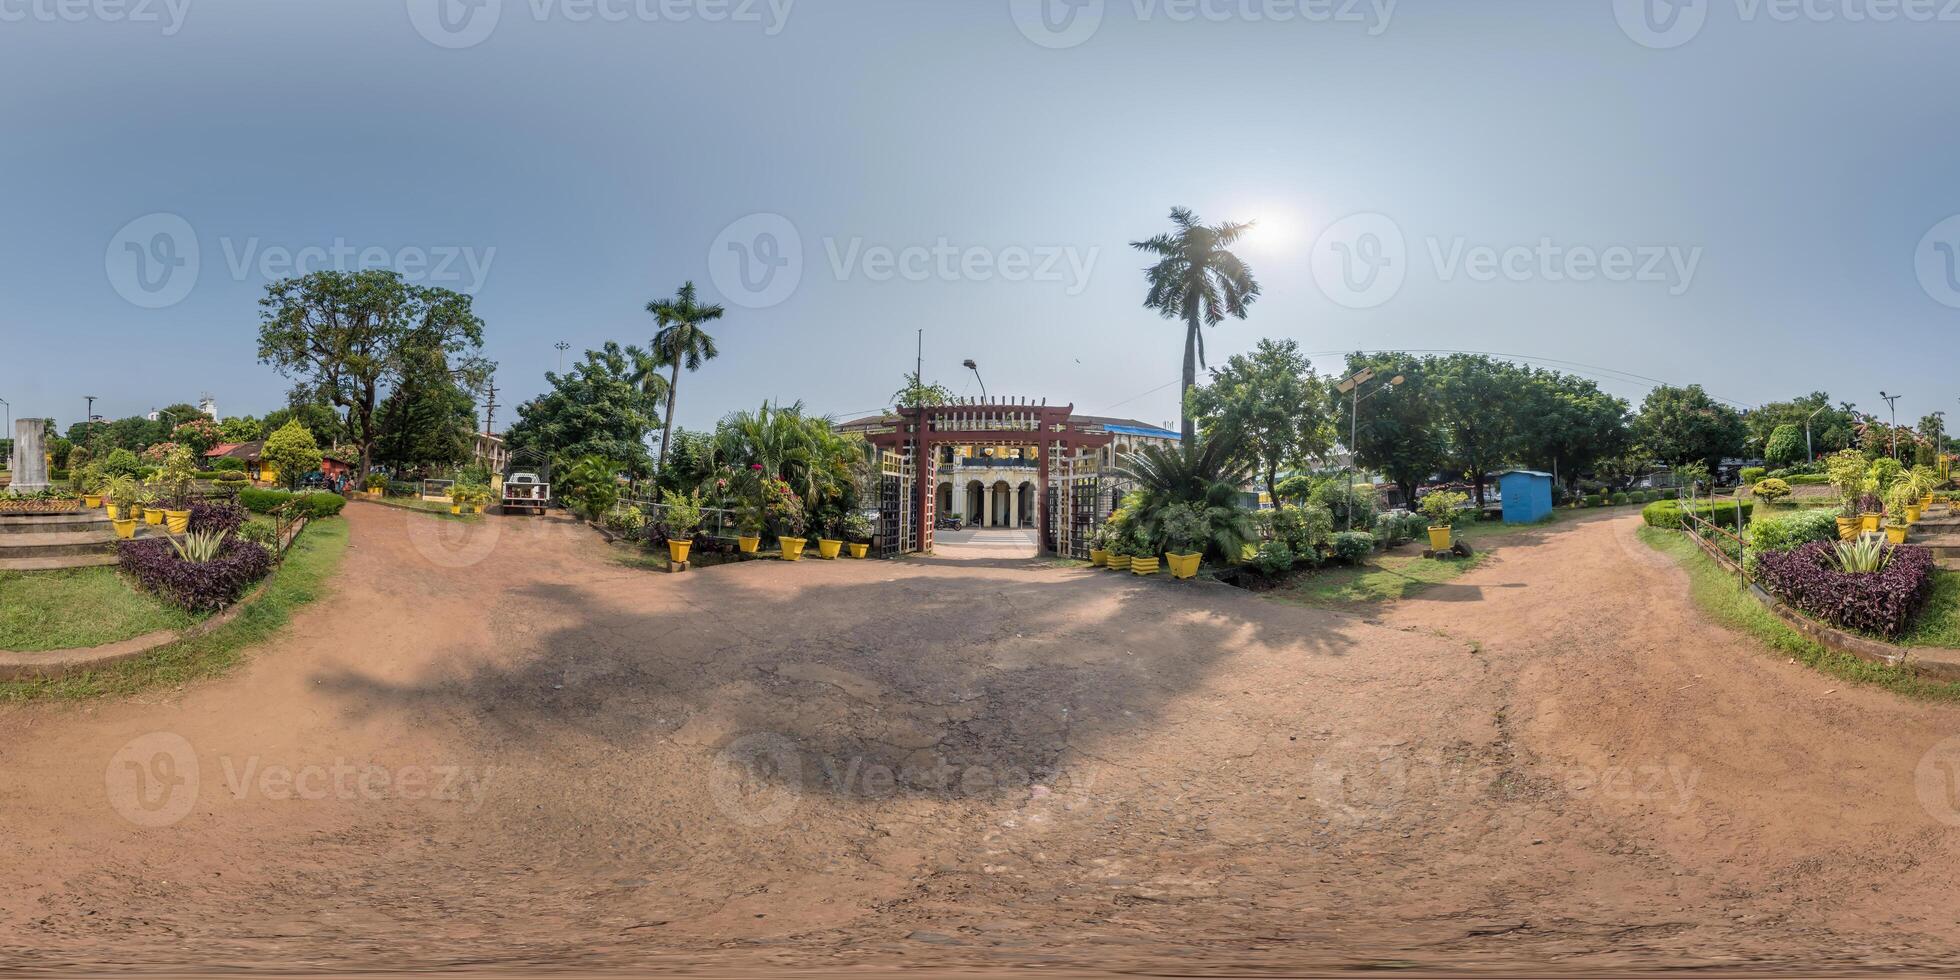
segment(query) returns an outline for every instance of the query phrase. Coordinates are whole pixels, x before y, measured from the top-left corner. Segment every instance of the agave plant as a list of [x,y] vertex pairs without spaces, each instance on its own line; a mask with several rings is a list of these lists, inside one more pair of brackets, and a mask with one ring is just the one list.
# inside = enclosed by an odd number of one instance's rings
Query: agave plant
[[228,535],[227,531],[193,531],[178,537],[171,537],[170,542],[179,557],[188,563],[197,564],[205,564],[217,558]]
[[1893,549],[1882,536],[1875,534],[1864,534],[1851,541],[1838,541],[1834,543],[1833,561],[1841,571],[1850,574],[1873,573],[1884,569],[1892,557]]
[[1238,451],[1238,440],[1223,435],[1197,442],[1147,447],[1125,459],[1117,473],[1135,482],[1139,488],[1125,504],[1130,523],[1140,530],[1152,551],[1162,551],[1169,542],[1165,522],[1175,505],[1190,505],[1201,511],[1206,528],[1204,540],[1195,545],[1218,557],[1236,557],[1257,532],[1253,517],[1243,504],[1241,487],[1250,478],[1251,464]]

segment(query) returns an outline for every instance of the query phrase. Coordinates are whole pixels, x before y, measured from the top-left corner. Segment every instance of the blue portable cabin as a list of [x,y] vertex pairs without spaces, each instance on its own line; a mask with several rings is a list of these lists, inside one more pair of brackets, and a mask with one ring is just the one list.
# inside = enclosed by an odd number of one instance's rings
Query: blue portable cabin
[[1499,475],[1499,482],[1504,522],[1508,524],[1527,524],[1543,520],[1553,513],[1552,475],[1543,471],[1511,470]]

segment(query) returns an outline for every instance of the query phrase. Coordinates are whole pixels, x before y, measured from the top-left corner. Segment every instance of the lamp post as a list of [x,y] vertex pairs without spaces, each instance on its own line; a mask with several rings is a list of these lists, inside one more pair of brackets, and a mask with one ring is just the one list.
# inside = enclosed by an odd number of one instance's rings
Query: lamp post
[[1806,417],[1805,424],[1806,452],[1806,462],[1814,462],[1815,458],[1811,437],[1811,420],[1818,414],[1825,410],[1829,405],[1824,405],[1815,410]]
[[987,394],[986,387],[980,373],[975,360],[969,358],[963,362],[963,366],[975,373],[976,379],[979,383],[982,390],[982,398],[984,402],[987,398]]
[[0,431],[0,437],[8,441],[7,464],[11,467],[13,428],[11,417],[11,404],[5,399],[0,397],[0,405],[5,407],[5,428]]
[[563,360],[564,354],[570,347],[569,343],[561,340],[553,345],[558,352],[558,370],[561,375],[563,372]]
[[[1369,381],[1376,377],[1376,372],[1371,368],[1365,368],[1337,385],[1338,392],[1351,394],[1350,422],[1350,439],[1348,445],[1350,461],[1344,472],[1349,473],[1347,495],[1353,495],[1351,475],[1358,457],[1355,444],[1358,440],[1358,405],[1361,400],[1403,384],[1406,379],[1404,375],[1397,375],[1388,380],[1386,384],[1371,391],[1364,397],[1359,390]],[[1352,530],[1352,500],[1346,500],[1344,530]]]
[[1890,455],[1896,459],[1897,453],[1896,402],[1900,396],[1891,394],[1881,391],[1881,398],[1887,401],[1890,408],[1891,421],[1889,426],[1890,444]]

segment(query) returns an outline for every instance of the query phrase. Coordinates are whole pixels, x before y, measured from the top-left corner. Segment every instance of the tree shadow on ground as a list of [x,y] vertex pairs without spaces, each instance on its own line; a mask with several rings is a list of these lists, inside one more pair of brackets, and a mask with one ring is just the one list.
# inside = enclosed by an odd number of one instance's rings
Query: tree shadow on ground
[[[633,577],[650,588],[606,595],[548,580],[517,586],[495,599],[493,615],[514,643],[494,657],[459,648],[454,672],[404,683],[344,668],[314,678],[356,718],[383,713],[454,718],[483,735],[493,748],[552,756],[557,745],[592,739],[626,752],[663,741],[692,746],[759,779],[794,779],[801,791],[838,792],[821,774],[843,767],[882,767],[897,778],[896,793],[946,793],[942,774],[983,768],[1004,782],[1052,771],[1105,737],[1153,727],[1172,703],[1203,686],[1223,661],[1239,656],[1343,656],[1360,651],[1359,624],[1323,611],[1279,606],[1221,587],[1174,588],[1097,572],[1044,569],[1040,576],[991,575],[914,563],[816,567],[744,565],[672,577]],[[519,624],[553,624],[525,634]]]

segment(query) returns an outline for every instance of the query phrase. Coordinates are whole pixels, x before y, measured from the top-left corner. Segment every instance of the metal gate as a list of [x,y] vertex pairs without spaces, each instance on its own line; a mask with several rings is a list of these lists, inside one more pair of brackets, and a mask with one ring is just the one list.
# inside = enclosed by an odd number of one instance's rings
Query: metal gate
[[1046,531],[1051,548],[1059,555],[1087,560],[1095,532],[1107,511],[1101,505],[1101,471],[1099,454],[1086,450],[1073,456],[1051,455]]
[[880,456],[879,493],[879,520],[873,543],[873,554],[879,558],[896,558],[917,548],[915,534],[919,524],[919,504],[914,481],[912,461],[896,452],[884,450]]

